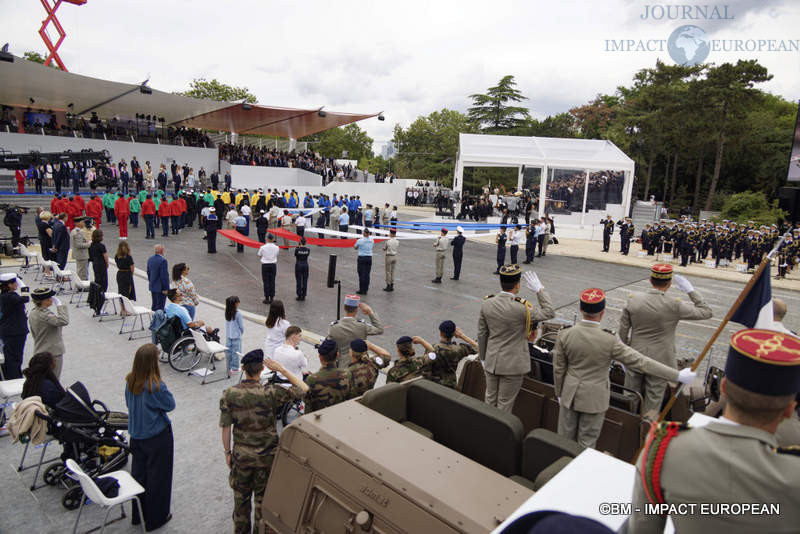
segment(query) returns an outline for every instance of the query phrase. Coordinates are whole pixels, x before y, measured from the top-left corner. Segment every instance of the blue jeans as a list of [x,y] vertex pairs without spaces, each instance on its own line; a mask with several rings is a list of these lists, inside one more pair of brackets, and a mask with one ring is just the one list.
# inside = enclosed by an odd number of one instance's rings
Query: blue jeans
[[226,343],[227,352],[226,354],[228,371],[239,368],[239,355],[236,353],[240,353],[242,349],[242,342],[241,338],[231,339],[227,338]]
[[182,304],[182,305],[188,312],[192,320],[196,319],[195,318],[196,308],[194,305],[186,304]]

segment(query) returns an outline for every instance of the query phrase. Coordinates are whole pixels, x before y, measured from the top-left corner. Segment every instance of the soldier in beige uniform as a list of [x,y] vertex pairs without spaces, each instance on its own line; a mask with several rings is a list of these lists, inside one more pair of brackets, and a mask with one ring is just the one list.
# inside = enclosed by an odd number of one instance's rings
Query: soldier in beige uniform
[[397,255],[399,247],[399,242],[396,236],[396,231],[393,227],[390,231],[390,238],[384,242],[385,260],[385,269],[386,287],[382,290],[390,292],[394,290],[394,273],[397,260]]
[[[523,277],[519,265],[503,265],[499,270],[502,291],[496,295],[487,296],[481,305],[478,323],[478,348],[479,358],[483,362],[486,378],[485,402],[507,412],[512,410],[524,376],[531,371],[528,341],[538,322],[553,318],[555,313],[550,300],[535,272],[526,272]],[[540,308],[535,308],[526,300],[517,296],[522,278],[527,288],[536,293]]]
[[436,277],[430,282],[435,283],[441,283],[441,279],[443,275],[443,271],[445,259],[445,254],[448,249],[448,241],[447,236],[448,230],[442,227],[440,236],[437,237],[433,245],[436,252],[435,262],[436,268]]
[[76,217],[74,220],[76,226],[70,233],[72,254],[76,264],[76,272],[79,279],[84,281],[88,280],[89,247],[91,244],[91,240],[85,229],[85,217]]
[[[673,266],[666,264],[657,264],[652,267],[650,280],[652,287],[646,293],[631,296],[621,315],[618,332],[623,342],[639,352],[661,363],[673,368],[677,368],[675,349],[675,329],[680,320],[700,320],[712,317],[712,311],[689,281],[679,275],[675,275],[674,280],[678,289],[687,293],[691,302],[682,302],[677,298],[670,298],[666,294],[673,281]],[[625,387],[642,393],[645,402],[641,409],[641,414],[652,418],[660,411],[667,382],[655,376],[628,371],[625,380]]]
[[[351,341],[355,339],[366,339],[368,335],[381,335],[384,330],[379,316],[371,307],[360,301],[359,295],[346,295],[344,303],[345,316],[340,320],[332,322],[328,331],[328,337],[336,342],[339,353],[336,360],[338,368],[345,369],[350,363],[349,350]],[[355,319],[359,310],[370,318],[370,323],[366,323],[363,319]]]
[[[639,534],[662,533],[669,514],[677,532],[689,534],[778,533],[798,532],[800,525],[800,447],[779,448],[774,434],[781,422],[792,415],[800,385],[800,338],[774,331],[747,329],[732,335],[721,391],[728,402],[721,418],[702,427],[690,428],[686,423],[664,422],[653,426],[638,460],[633,492],[632,513],[621,531]],[[646,513],[653,504],[677,507],[663,515]],[[757,507],[747,511],[741,505]]]
[[559,400],[558,433],[586,447],[594,447],[601,431],[605,414],[609,406],[610,390],[609,368],[612,360],[667,380],[690,383],[696,375],[690,368],[678,371],[645,356],[625,345],[613,334],[600,328],[600,324],[605,308],[605,293],[600,289],[592,288],[584,291],[580,297],[580,308],[583,320],[571,328],[561,330],[553,350],[554,379],[555,393]]

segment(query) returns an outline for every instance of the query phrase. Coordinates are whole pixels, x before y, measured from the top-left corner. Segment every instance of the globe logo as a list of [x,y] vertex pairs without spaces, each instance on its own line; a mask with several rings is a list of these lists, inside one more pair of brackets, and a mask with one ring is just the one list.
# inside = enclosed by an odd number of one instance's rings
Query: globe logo
[[678,64],[685,66],[693,66],[703,62],[707,57],[710,51],[710,41],[704,30],[697,26],[691,25],[683,25],[673,31],[668,40],[668,52],[672,59]]

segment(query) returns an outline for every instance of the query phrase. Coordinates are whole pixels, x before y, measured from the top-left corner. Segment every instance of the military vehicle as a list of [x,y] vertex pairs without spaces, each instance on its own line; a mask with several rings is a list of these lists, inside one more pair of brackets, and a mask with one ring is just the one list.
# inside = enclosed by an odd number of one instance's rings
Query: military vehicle
[[447,533],[485,533],[494,529],[582,450],[578,444],[541,428],[525,435],[519,419],[459,392],[420,378],[402,384],[392,383],[370,391],[361,397],[300,417],[283,431],[262,505],[262,534],[270,528],[280,533],[300,532]]

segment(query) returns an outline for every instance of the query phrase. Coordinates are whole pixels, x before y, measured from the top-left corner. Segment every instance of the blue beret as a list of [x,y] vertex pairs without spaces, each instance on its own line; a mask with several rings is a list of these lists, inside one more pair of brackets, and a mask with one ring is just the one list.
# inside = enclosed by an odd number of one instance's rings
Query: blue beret
[[398,338],[396,342],[397,346],[398,345],[406,343],[412,343],[412,338],[408,336],[401,336],[403,337]]
[[264,354],[262,349],[255,349],[245,354],[241,360],[241,364],[244,365],[251,363],[263,362],[264,358]]
[[368,351],[366,341],[362,339],[355,339],[351,341],[350,346],[351,349],[356,352],[364,352]]
[[439,328],[440,332],[441,332],[447,336],[452,336],[456,330],[456,326],[454,322],[450,320],[447,320],[440,323]]
[[328,355],[334,353],[337,349],[337,344],[333,339],[325,338],[317,347],[318,352],[323,355]]

